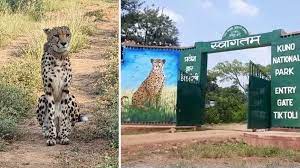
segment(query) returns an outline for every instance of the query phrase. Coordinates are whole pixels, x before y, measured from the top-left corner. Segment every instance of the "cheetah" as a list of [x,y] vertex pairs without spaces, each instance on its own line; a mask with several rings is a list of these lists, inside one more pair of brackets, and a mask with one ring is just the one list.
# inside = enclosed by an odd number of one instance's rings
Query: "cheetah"
[[83,120],[83,116],[79,112],[79,107],[75,99],[75,96],[69,93],[69,89],[72,77],[70,59],[68,55],[70,46],[71,34],[70,29],[66,26],[61,27],[55,27],[51,29],[44,29],[44,31],[47,36],[47,41],[44,45],[44,53],[41,60],[42,78],[43,83],[44,93],[39,99],[36,111],[37,115],[37,119],[42,129],[44,135],[47,140],[46,142],[48,146],[52,146],[56,144],[57,140],[61,144],[66,145],[70,143],[68,137],[71,131],[71,127],[75,125],[75,123]]
[[148,76],[142,83],[138,89],[139,90],[135,91],[132,97],[132,106],[137,108],[146,109],[147,109],[147,106],[158,107],[161,97],[162,91],[164,84],[165,80],[165,76],[163,71],[164,65],[166,61],[165,59],[151,59],[152,67],[152,68]]

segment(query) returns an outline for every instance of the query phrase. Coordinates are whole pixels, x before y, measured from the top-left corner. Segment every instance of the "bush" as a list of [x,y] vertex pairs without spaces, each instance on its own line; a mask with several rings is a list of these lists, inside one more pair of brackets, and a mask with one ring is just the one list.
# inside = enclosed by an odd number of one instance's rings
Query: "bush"
[[13,139],[16,135],[17,130],[16,125],[16,121],[14,119],[10,118],[8,118],[0,117],[0,139],[8,140]]
[[205,122],[210,123],[216,124],[221,122],[221,121],[219,113],[216,108],[210,108],[205,111],[204,120]]
[[248,106],[247,108],[248,104],[247,103],[243,103],[245,104],[242,104],[240,110],[235,111],[233,114],[233,121],[236,122],[242,122],[247,120],[247,112]]
[[19,60],[16,62],[12,62],[2,68],[1,67],[0,76],[0,81],[13,85],[19,86],[27,91],[30,91],[27,93],[31,93],[31,96],[34,96],[36,92],[40,87],[41,89],[40,69],[40,64],[38,61],[31,59],[21,59],[23,60]]
[[240,122],[245,120],[246,118],[246,113],[247,109],[246,102],[247,100],[245,94],[239,90],[240,89],[234,86],[230,86],[232,87],[224,88],[218,88],[214,91],[211,91],[207,93],[207,100],[213,100],[215,101],[215,105],[214,107],[210,107],[205,110],[205,116],[207,120],[205,120],[209,123],[211,122],[214,123],[219,123],[223,122],[225,123],[236,122]]
[[0,98],[1,96],[0,103],[0,117],[5,118],[9,117],[15,120],[17,120],[24,116],[28,115],[29,112],[33,107],[35,100],[35,99],[30,96],[27,91],[17,87],[17,86],[0,83]]

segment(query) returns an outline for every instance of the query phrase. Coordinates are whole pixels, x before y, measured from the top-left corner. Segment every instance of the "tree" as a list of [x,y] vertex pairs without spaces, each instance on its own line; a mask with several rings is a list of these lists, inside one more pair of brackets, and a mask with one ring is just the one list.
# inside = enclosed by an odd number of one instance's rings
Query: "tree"
[[244,92],[246,93],[247,86],[243,84],[242,83],[240,79],[241,77],[245,76],[247,77],[249,73],[249,66],[248,68],[247,64],[243,64],[243,63],[235,59],[233,62],[229,62],[227,61],[220,63],[219,63],[213,68],[212,73],[221,78],[220,81],[221,82],[228,81],[232,81],[234,85],[241,87]]
[[220,87],[217,85],[217,78],[216,74],[215,74],[210,71],[208,71],[207,77],[207,81],[206,92],[211,92],[216,90]]
[[[235,86],[239,86],[244,92],[245,93],[247,93],[248,86],[241,81],[242,78],[249,78],[249,63],[243,63],[235,59],[231,62],[226,61],[221,63],[219,63],[209,72],[216,76],[220,78],[220,82],[228,81],[232,81]],[[259,64],[256,64],[260,70],[264,73],[269,76],[271,75],[271,65],[264,66]]]
[[137,36],[138,28],[136,24],[137,23],[138,23],[141,17],[140,11],[141,7],[143,4],[144,3],[139,1],[141,0],[122,0],[121,3],[121,11],[122,9],[121,18],[121,24],[122,30],[121,28],[122,41],[126,40],[125,39],[129,40],[138,41],[139,36],[138,38]]
[[234,86],[223,88],[219,87],[215,90],[207,93],[206,95],[208,100],[214,100],[215,102],[215,106],[213,107],[209,107],[209,108],[205,110],[205,121],[209,123],[218,123],[223,122],[227,123],[232,122],[240,122],[245,120],[246,118],[246,103],[247,99],[245,95],[238,87],[233,85]]
[[175,25],[175,23],[170,17],[163,13],[163,11],[158,8],[152,8],[146,7],[142,10],[141,7],[143,3],[138,0],[122,0],[121,6],[122,10],[121,23],[122,31],[121,29],[122,41],[131,40],[139,44],[146,45],[171,46],[169,45],[178,46],[178,30]]
[[140,2],[140,0],[122,0],[121,2],[121,6],[122,14],[124,14],[132,12],[137,12],[144,3],[145,2]]

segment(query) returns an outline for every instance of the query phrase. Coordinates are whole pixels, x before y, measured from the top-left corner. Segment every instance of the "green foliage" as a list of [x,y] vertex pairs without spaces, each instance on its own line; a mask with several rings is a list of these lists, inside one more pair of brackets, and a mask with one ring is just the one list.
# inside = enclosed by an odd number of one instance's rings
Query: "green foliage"
[[248,104],[246,103],[239,105],[240,106],[239,109],[240,110],[238,110],[234,112],[233,111],[232,121],[235,122],[241,122],[246,121],[247,117]]
[[215,66],[211,72],[212,73],[213,73],[220,78],[220,82],[228,81],[232,81],[235,86],[237,86],[241,87],[244,91],[246,94],[246,86],[242,84],[241,80],[239,79],[242,77],[248,77],[249,73],[249,67],[247,64],[243,64],[243,63],[235,59],[233,62],[229,62],[227,61],[219,63]]
[[[243,63],[235,59],[232,63],[227,61],[218,64],[210,71],[208,71],[208,81],[206,91],[206,100],[213,100],[217,103],[214,107],[210,107],[206,109],[205,116],[205,121],[208,123],[219,123],[226,122],[224,123],[233,122],[241,122],[246,120],[247,116],[247,105],[246,101],[247,101],[246,93],[248,89],[248,85],[243,85],[240,79],[242,77],[249,77],[249,63]],[[226,88],[222,88],[217,85],[217,79],[220,79],[220,82],[229,81],[233,82],[233,86]],[[264,66],[258,64],[261,70],[267,74],[270,74],[270,65]],[[239,88],[240,88],[244,91],[242,93]]]
[[[28,116],[32,109],[34,105],[35,100],[28,92],[28,91],[18,87],[19,86],[4,83],[0,82],[0,98],[1,96],[0,103],[0,140],[3,139],[8,140],[6,139],[11,139],[15,138],[18,134],[16,126],[16,123],[22,118]],[[6,145],[3,142],[2,145]]]
[[223,122],[227,123],[232,122],[240,122],[245,120],[246,118],[246,96],[235,86],[231,86],[233,87],[225,88],[219,88],[214,91],[210,92],[207,93],[207,99],[210,100],[214,100],[216,103],[214,107],[210,107],[206,109],[205,114],[205,121],[208,123],[218,123]]
[[4,117],[0,117],[0,140],[2,139],[6,140],[13,139],[16,135],[17,130],[16,125],[16,121],[14,119],[5,117],[4,119]]
[[166,46],[173,45],[178,46],[178,30],[175,25],[175,23],[170,17],[165,14],[158,8],[151,8],[147,7],[141,10],[141,5],[144,3],[137,0],[122,0],[121,5],[122,10],[121,23],[122,31],[121,29],[122,37],[122,41],[128,40],[132,40],[139,44],[148,45],[153,45]]
[[20,13],[29,14],[33,19],[37,21],[42,19],[41,18],[44,16],[44,1],[42,0],[2,0],[0,3],[0,12],[9,13]]
[[[229,81],[230,81],[234,84],[233,85],[241,87],[246,94],[247,90],[247,85],[245,85],[241,82],[241,78],[244,77],[248,77],[250,72],[249,71],[249,63],[243,63],[235,59],[231,62],[226,61],[224,62],[219,63],[209,72],[211,75],[212,76],[216,76],[220,78],[220,82]],[[265,73],[270,76],[271,70],[271,65],[264,66],[259,64],[257,64],[260,69]]]
[[121,4],[122,16],[125,13],[129,13],[138,12],[138,11],[143,4],[144,4],[144,2],[140,2],[140,0],[121,0]]
[[13,62],[6,65],[2,68],[1,67],[0,76],[0,81],[18,86],[26,90],[31,92],[33,96],[40,87],[41,87],[40,72],[40,64],[38,61],[31,59],[23,59],[16,62]]
[[34,105],[35,99],[29,95],[27,91],[14,85],[5,84],[0,82],[0,98],[1,96],[0,103],[0,117],[4,117],[2,118],[8,117],[17,120],[27,115]]

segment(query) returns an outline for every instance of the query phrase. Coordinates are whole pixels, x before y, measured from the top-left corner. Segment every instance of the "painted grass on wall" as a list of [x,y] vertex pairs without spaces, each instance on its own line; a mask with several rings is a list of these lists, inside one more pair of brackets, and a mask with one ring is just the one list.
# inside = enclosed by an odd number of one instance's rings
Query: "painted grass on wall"
[[131,107],[132,97],[134,90],[128,90],[122,91],[122,97],[127,95],[128,99],[124,102],[124,106],[122,112],[122,121],[133,122],[176,122],[176,91],[176,87],[168,87],[163,89],[162,93],[160,106],[157,108],[153,107],[149,107],[147,110],[143,110],[135,108]]

